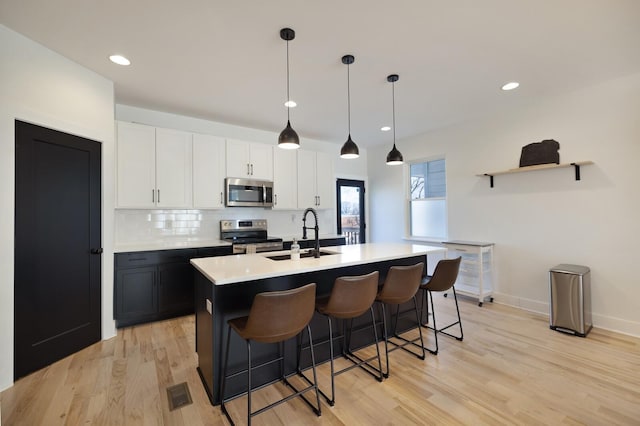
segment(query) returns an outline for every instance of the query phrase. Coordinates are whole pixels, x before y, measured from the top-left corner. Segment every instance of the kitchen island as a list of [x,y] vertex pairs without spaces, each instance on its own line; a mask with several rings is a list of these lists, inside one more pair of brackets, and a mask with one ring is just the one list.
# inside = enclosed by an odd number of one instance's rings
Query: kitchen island
[[[369,244],[337,246],[322,249],[323,255],[318,258],[311,257],[294,260],[286,259],[288,252],[277,252],[195,259],[190,262],[196,269],[195,279],[196,317],[196,349],[198,356],[198,370],[212,404],[220,404],[219,383],[222,367],[227,320],[247,314],[255,295],[262,292],[291,289],[310,283],[317,283],[317,296],[328,295],[336,278],[341,276],[365,274],[379,270],[381,284],[392,265],[412,265],[419,262],[427,263],[427,254],[445,251],[443,247],[397,243],[367,243]],[[244,342],[232,333],[229,361],[229,372],[240,372],[246,363],[246,350]],[[254,371],[253,378],[256,387],[277,380],[279,376],[279,363],[270,363]],[[256,363],[263,363],[278,358],[278,345],[254,344],[252,348],[252,356]],[[328,337],[327,322],[316,314],[310,323],[315,345]],[[295,372],[297,348],[295,339],[285,343],[284,348],[286,357],[285,372],[291,373]],[[246,375],[240,374],[227,380],[227,396],[246,392]],[[374,342],[373,329],[363,329],[352,337],[352,347],[362,347]],[[323,345],[316,350],[317,361],[321,362],[328,359],[328,345]],[[303,367],[309,364],[308,351],[304,351],[301,357]],[[357,319],[353,326],[356,330],[360,325]],[[341,325],[337,324],[336,330],[340,335]]]

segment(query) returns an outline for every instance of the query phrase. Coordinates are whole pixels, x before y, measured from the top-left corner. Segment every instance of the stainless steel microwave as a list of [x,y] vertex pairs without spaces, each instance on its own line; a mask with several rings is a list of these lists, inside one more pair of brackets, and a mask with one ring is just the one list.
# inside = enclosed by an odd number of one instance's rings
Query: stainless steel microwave
[[273,207],[273,182],[267,181],[239,178],[226,178],[226,206],[234,207],[238,206],[243,207]]

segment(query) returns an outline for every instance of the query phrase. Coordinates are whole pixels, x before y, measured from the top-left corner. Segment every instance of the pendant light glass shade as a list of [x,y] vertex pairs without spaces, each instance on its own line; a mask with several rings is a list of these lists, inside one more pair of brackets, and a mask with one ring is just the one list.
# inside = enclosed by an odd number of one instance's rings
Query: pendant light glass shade
[[342,63],[347,65],[347,73],[348,113],[348,138],[346,142],[342,145],[340,156],[344,159],[354,159],[359,157],[359,150],[357,146],[353,141],[351,137],[350,130],[350,84],[349,65],[353,63],[355,59],[353,55],[346,55],[342,57]]
[[[284,130],[280,133],[278,141],[278,147],[285,149],[297,149],[300,145],[299,136],[291,126],[290,121],[290,112],[289,114],[290,107],[287,107],[287,124]],[[289,41],[295,39],[295,31],[289,28],[285,28],[280,30],[280,37],[287,42],[287,103],[290,104],[289,85]]]
[[393,125],[393,146],[392,150],[388,153],[386,161],[386,165],[399,165],[403,164],[403,157],[399,150],[396,147],[396,136],[395,113],[395,82],[398,81],[399,77],[397,74],[392,74],[387,77],[387,81],[392,83],[392,103]]

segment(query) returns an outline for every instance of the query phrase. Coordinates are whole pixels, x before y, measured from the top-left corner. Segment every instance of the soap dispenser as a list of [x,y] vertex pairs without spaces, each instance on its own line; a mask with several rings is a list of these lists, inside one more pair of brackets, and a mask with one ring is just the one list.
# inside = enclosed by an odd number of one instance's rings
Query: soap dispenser
[[300,245],[298,244],[296,239],[294,238],[292,243],[291,246],[291,252],[290,256],[292,260],[299,260],[300,258]]

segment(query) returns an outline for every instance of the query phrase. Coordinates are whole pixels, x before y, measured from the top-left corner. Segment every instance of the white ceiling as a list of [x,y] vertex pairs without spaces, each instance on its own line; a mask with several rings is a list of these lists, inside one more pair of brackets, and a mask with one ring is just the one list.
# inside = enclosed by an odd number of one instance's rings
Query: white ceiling
[[[640,72],[640,0],[321,0],[232,0],[0,0],[0,23],[28,37],[115,82],[116,103],[124,104],[278,132],[286,125],[286,43],[278,37],[280,28],[291,27],[296,31],[296,39],[290,42],[291,96],[299,105],[291,111],[291,122],[303,141],[305,137],[343,144],[347,135],[347,70],[340,57],[353,53],[356,61],[351,67],[351,131],[354,142],[363,147],[392,143],[392,132],[382,133],[379,127],[391,124],[391,84],[386,81],[387,74],[396,73],[401,77],[396,84],[396,111],[397,139],[408,137],[492,111],[508,109],[546,95],[567,91],[624,75]],[[107,58],[112,53],[125,54],[133,63],[128,67],[115,66]],[[503,92],[499,87],[512,79],[521,82],[519,90]]]

